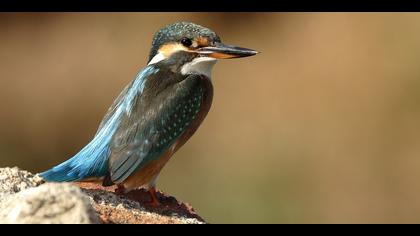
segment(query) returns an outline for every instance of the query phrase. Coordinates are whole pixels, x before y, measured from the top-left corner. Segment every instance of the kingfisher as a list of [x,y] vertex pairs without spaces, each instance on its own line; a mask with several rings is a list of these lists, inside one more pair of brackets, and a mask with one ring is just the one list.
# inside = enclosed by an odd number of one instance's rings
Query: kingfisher
[[218,59],[224,59],[245,57],[257,54],[255,50],[223,44],[217,34],[208,28],[190,22],[179,22],[167,26],[159,30],[154,36],[149,56],[148,63],[124,89],[115,100],[103,118],[95,135],[91,141],[74,156],[66,161],[40,174],[43,179],[48,182],[98,182],[105,186],[117,185],[116,193],[125,194],[137,188],[145,188],[150,194],[151,200],[150,204],[156,206],[160,205],[156,192],[156,181],[161,170],[177,150],[182,147],[196,131],[205,118],[211,107],[213,95],[213,89],[211,77],[212,69]]

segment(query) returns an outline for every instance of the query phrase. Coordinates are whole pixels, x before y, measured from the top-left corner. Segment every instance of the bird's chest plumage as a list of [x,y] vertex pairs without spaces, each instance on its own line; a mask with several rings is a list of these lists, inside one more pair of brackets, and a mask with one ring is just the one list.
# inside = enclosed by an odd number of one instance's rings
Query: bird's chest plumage
[[[175,143],[189,138],[199,126],[209,111],[212,102],[213,92],[211,81],[208,77],[200,75],[191,75],[180,82],[169,86],[157,93],[152,93],[145,100],[142,104],[150,106],[149,116],[147,114],[140,119],[146,120],[143,127],[150,127],[154,132],[158,133],[158,137],[153,147],[154,151],[158,152],[162,149],[166,149],[170,147]],[[150,130],[145,132],[150,132]]]
[[200,108],[198,112],[194,117],[190,124],[187,128],[185,132],[180,137],[175,144],[174,148],[174,152],[178,150],[196,131],[203,121],[207,115],[210,109],[212,103],[213,95],[213,88],[210,79],[206,77],[202,77],[202,85],[204,89],[204,91],[201,97],[201,101]]
[[[150,142],[150,147],[148,151],[148,155],[134,172],[123,181],[123,183],[126,189],[132,189],[149,183],[154,180],[164,166],[171,157],[196,131],[206,116],[211,106],[213,94],[213,88],[210,79],[204,76],[193,75],[175,84],[168,85],[165,89],[161,89],[154,93],[152,84],[144,97],[139,100],[138,110],[147,112],[143,114],[138,114],[138,133],[132,138],[145,142]],[[144,136],[151,136],[145,140]],[[154,136],[149,134],[154,132]]]
[[184,94],[182,99],[179,99],[178,102],[174,103],[167,108],[167,111],[163,112],[160,117],[156,120],[157,124],[154,126],[159,127],[161,135],[161,140],[156,146],[157,148],[161,146],[165,147],[166,144],[170,143],[173,138],[180,136],[194,126],[193,124],[197,117],[199,118],[200,113],[206,112],[206,105],[208,98],[209,88],[203,85],[205,84],[201,82],[199,86],[195,86],[182,92],[186,94]]

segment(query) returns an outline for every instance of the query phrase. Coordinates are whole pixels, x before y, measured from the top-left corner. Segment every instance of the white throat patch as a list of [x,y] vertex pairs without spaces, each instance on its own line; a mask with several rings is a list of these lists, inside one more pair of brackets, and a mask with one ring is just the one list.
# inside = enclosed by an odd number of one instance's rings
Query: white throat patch
[[[196,57],[198,58],[194,58],[191,62],[184,64],[181,69],[181,73],[184,75],[189,74],[198,74],[208,76],[206,77],[211,78],[211,74],[213,66],[214,66],[217,61],[217,59],[209,57]],[[155,64],[163,60],[167,59],[167,58],[164,53],[160,52],[154,56],[150,61],[148,64],[149,65]]]
[[181,69],[181,73],[184,75],[191,74],[198,74],[208,76],[206,77],[211,78],[211,74],[213,66],[214,66],[217,61],[217,59],[209,57],[196,57],[198,58],[194,58],[191,62],[184,64]]
[[167,58],[165,56],[163,53],[159,53],[157,54],[156,54],[148,64],[149,65],[157,63]]

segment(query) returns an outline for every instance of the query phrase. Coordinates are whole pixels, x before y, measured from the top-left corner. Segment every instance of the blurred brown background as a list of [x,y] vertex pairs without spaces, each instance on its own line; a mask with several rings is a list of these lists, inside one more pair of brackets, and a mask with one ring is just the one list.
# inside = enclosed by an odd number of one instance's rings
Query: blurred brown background
[[29,13],[21,14],[2,13],[0,20],[0,166],[16,166],[36,172],[45,170],[72,156],[91,139],[108,107],[123,88],[146,63],[152,36],[161,26],[178,21],[191,21],[209,27],[218,33],[224,42],[262,51],[255,57],[219,62],[214,71],[215,96],[212,110],[195,136],[175,156],[162,172],[158,187],[191,204],[208,221],[214,223],[417,223],[420,216],[420,72],[420,14],[372,13],[163,13]]

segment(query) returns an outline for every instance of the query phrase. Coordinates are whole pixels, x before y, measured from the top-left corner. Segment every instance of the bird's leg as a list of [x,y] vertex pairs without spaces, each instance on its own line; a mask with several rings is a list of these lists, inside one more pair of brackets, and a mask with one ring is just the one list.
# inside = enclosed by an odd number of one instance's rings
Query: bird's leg
[[[116,195],[127,197],[140,203],[144,203],[146,200],[144,199],[145,195],[144,194],[145,192],[138,189],[139,190],[134,190],[127,193],[127,189],[122,184],[118,184],[116,189],[114,191]],[[155,187],[150,187],[147,191],[149,194],[151,200],[145,204],[151,207],[157,207],[161,205],[161,204],[158,199],[156,189]]]
[[161,205],[161,204],[158,199],[156,191],[156,188],[155,187],[151,187],[148,191],[150,195],[151,199],[150,203],[148,204],[151,206],[156,207]]
[[120,195],[125,195],[126,191],[125,187],[121,184],[118,184],[116,189],[115,190],[115,194]]

